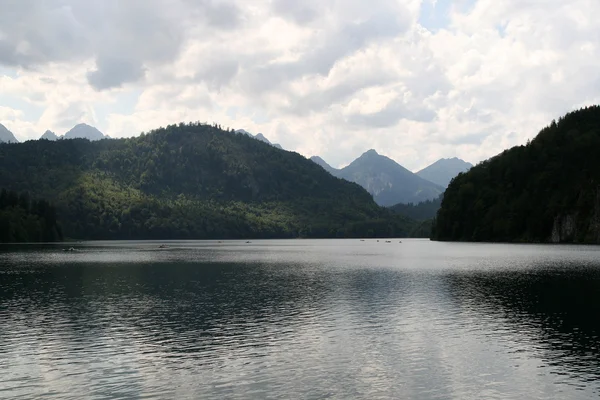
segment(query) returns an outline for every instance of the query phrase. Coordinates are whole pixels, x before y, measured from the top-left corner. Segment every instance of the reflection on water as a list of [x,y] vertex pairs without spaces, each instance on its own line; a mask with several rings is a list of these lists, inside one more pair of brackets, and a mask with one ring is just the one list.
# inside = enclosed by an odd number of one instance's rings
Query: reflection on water
[[489,245],[456,244],[409,241],[390,243],[324,240],[310,241],[202,242],[177,242],[162,250],[153,242],[83,243],[75,253],[65,253],[56,246],[0,246],[0,398],[174,398],[388,398],[453,399],[594,398],[600,394],[600,264],[597,247]]

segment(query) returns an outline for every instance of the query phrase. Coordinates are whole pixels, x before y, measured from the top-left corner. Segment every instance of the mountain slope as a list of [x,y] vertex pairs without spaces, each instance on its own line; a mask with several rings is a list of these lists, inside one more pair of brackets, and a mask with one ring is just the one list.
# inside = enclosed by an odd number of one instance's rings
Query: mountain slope
[[510,149],[480,164],[453,180],[446,191],[434,225],[433,238],[439,240],[554,242],[600,243],[600,106],[593,106],[570,113],[543,129],[531,143]]
[[90,142],[86,140],[34,141],[0,147],[0,186],[13,190],[26,191],[56,203],[65,236],[90,239],[147,239],[299,237],[406,236],[412,228],[412,222],[376,205],[369,194],[356,184],[335,178],[313,163],[297,153],[282,151],[245,135],[238,135],[206,125],[180,124],[159,129],[137,138]]
[[58,140],[58,136],[53,132],[49,130],[48,130],[40,137],[40,141],[42,139],[53,141]]
[[390,207],[391,210],[397,213],[418,221],[430,220],[434,218],[438,211],[441,206],[442,196],[432,200],[428,200],[417,204],[405,204],[401,203]]
[[0,143],[17,143],[19,142],[11,131],[7,129],[4,125],[0,124]]
[[429,166],[415,173],[422,178],[434,183],[445,188],[446,188],[452,179],[460,173],[468,171],[473,165],[455,157],[456,158],[441,159]]
[[309,159],[312,161],[323,168],[324,169],[331,174],[335,176],[340,172],[336,169],[332,167],[324,160],[320,157],[318,156],[314,156]]
[[369,150],[346,167],[338,171],[335,175],[346,180],[357,183],[371,193],[376,203],[382,206],[390,206],[400,203],[415,203],[436,198],[443,192],[443,188],[417,176],[413,173],[387,157],[380,155],[374,150]]
[[83,138],[91,140],[91,141],[100,140],[108,137],[101,132],[96,128],[83,123],[77,125],[67,132],[64,136],[65,139]]

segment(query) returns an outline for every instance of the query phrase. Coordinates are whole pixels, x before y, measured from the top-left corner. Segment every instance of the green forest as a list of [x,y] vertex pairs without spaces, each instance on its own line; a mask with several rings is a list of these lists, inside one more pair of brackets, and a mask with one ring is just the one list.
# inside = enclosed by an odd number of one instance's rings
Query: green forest
[[377,237],[405,237],[418,232],[419,223],[376,205],[370,195],[358,185],[333,177],[313,162],[296,153],[280,150],[252,138],[213,126],[199,123],[184,123],[155,130],[130,139],[109,139],[93,142],[83,139],[52,141],[42,140],[0,145],[0,187],[46,199],[56,205],[56,215],[65,237],[77,239],[176,239]]
[[399,214],[404,215],[412,219],[419,221],[432,220],[436,215],[440,207],[441,207],[442,195],[441,195],[435,199],[424,201],[416,204],[412,203],[405,204],[401,203],[390,207],[391,210]]
[[416,225],[411,232],[411,237],[420,238],[429,238],[431,235],[433,221],[441,205],[443,195],[440,195],[438,198],[418,203],[417,204],[411,203],[406,204],[402,203],[397,204],[389,208],[393,212],[416,221]]
[[445,193],[432,230],[432,237],[436,240],[531,242],[600,243],[600,106],[590,106],[568,114],[541,130],[533,140],[525,145],[514,147],[474,167],[466,173],[460,175],[452,181]]
[[62,231],[57,222],[57,216],[55,208],[45,200],[31,199],[28,193],[19,193],[2,189],[0,193],[0,243],[21,242],[50,242],[62,240]]

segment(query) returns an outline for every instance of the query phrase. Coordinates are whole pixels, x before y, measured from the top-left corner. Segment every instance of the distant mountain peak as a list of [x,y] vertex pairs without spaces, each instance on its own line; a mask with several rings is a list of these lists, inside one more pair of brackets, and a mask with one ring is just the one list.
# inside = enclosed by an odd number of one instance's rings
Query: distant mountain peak
[[243,134],[252,137],[257,140],[261,141],[279,149],[283,150],[282,146],[276,143],[271,142],[261,133],[254,135],[247,131],[243,129],[238,129],[234,132],[238,134]]
[[19,143],[18,139],[17,139],[11,131],[7,129],[4,125],[0,124],[0,143]]
[[442,193],[443,188],[416,175],[390,158],[380,154],[373,148],[364,153],[343,169],[337,170],[331,167],[322,159],[316,156],[310,159],[320,165],[334,176],[357,183],[368,191],[379,205],[390,206],[400,203],[415,203],[436,198]]
[[362,154],[364,156],[378,156],[380,155],[375,149],[371,149]]
[[370,149],[364,153],[347,166],[346,169],[353,166],[357,168],[367,168],[371,170],[384,169],[400,169],[411,172],[392,159],[379,153],[375,149]]
[[42,136],[39,138],[42,139],[54,141],[58,139],[58,136],[53,132],[49,130],[46,130]]
[[451,158],[442,158],[429,166],[415,173],[422,178],[428,180],[445,188],[449,185],[450,181],[460,173],[468,171],[473,165],[463,160],[456,157]]
[[96,128],[85,123],[81,123],[76,125],[64,135],[64,139],[84,138],[92,141],[104,139],[110,136],[105,135]]

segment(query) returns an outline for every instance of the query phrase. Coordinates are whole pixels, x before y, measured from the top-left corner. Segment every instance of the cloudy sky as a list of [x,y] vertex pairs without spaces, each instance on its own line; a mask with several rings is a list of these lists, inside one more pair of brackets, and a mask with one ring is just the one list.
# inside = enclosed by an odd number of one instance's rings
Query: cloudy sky
[[78,122],[87,122],[113,137],[130,137],[153,128],[181,121],[203,121],[265,134],[270,140],[307,156],[319,155],[336,167],[344,165],[372,147],[414,171],[442,157],[457,157],[475,163],[532,137],[552,119],[581,106],[600,102],[600,26],[593,16],[600,15],[600,1],[591,0],[259,0],[0,0],[0,121],[21,140],[37,138],[47,129],[62,134]]

